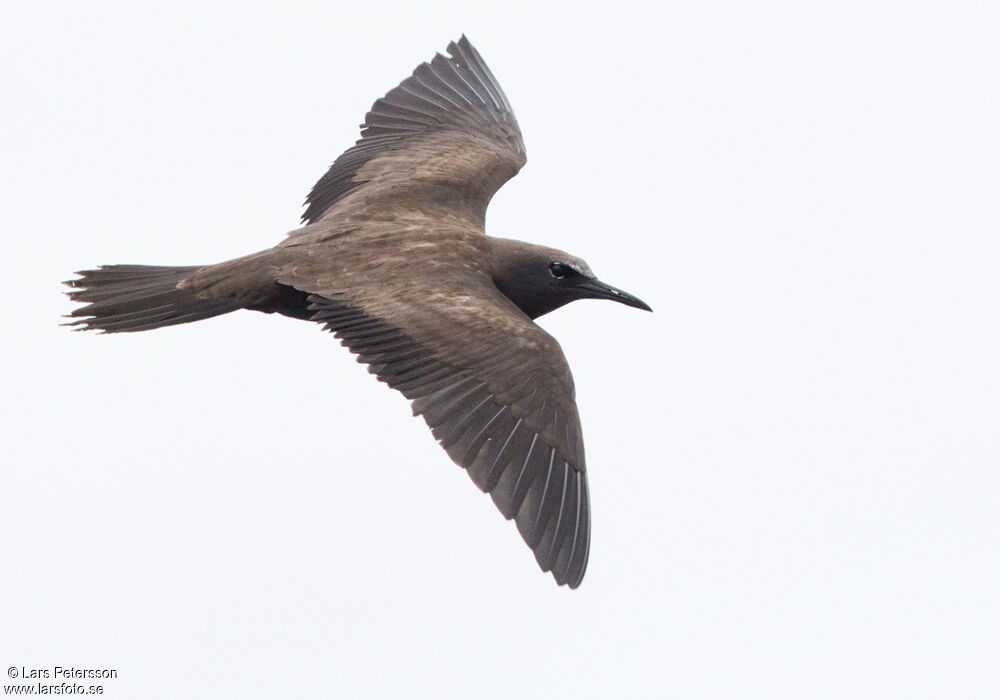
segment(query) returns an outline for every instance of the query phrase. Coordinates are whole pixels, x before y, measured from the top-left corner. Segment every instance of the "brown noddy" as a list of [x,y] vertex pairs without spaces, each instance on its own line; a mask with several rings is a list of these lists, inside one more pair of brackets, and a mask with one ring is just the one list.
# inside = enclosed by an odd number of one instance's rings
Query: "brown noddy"
[[303,225],[272,249],[214,265],[182,267],[111,265],[77,273],[69,297],[86,305],[71,312],[79,331],[132,332],[200,320],[244,308],[322,323],[382,381],[404,394],[450,456],[494,502],[506,519],[513,519],[542,569],[573,589],[581,583],[587,564],[590,539],[590,509],[581,430],[570,369],[557,341],[532,320],[576,299],[600,297],[650,311],[645,302],[598,280],[584,260],[553,248],[485,236],[485,210],[494,193],[526,163],[522,137],[509,101],[477,51],[464,36],[385,95],[367,113],[358,142],[340,156],[307,196]]

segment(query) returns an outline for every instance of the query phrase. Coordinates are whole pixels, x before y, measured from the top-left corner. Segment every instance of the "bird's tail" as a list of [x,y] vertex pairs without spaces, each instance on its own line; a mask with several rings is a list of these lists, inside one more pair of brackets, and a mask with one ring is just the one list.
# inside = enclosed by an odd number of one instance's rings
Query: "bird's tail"
[[184,288],[181,283],[202,267],[177,267],[126,265],[112,265],[78,272],[79,278],[65,282],[74,290],[67,294],[75,301],[86,302],[85,306],[75,309],[68,317],[78,319],[65,325],[80,326],[75,330],[98,330],[104,332],[134,332],[200,320],[232,311],[240,306],[225,300],[198,298],[192,289]]

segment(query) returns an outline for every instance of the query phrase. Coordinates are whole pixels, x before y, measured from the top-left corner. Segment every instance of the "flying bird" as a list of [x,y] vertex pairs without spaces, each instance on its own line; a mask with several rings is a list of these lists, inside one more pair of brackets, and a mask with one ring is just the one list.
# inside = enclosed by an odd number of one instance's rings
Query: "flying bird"
[[635,308],[651,310],[642,300],[598,280],[583,259],[552,248],[485,235],[485,212],[493,194],[527,162],[522,137],[509,101],[475,47],[463,36],[374,103],[361,128],[361,138],[338,158],[308,194],[302,225],[271,249],[213,265],[176,267],[113,264],[76,273],[68,296],[86,304],[71,312],[77,331],[134,332],[200,320],[242,309],[279,314],[324,325],[381,380],[407,397],[449,455],[494,502],[505,518],[513,520],[543,571],[551,571],[556,581],[576,589],[585,574],[590,546],[590,506],[581,429],[570,368],[557,341],[532,320],[579,298],[610,299]]

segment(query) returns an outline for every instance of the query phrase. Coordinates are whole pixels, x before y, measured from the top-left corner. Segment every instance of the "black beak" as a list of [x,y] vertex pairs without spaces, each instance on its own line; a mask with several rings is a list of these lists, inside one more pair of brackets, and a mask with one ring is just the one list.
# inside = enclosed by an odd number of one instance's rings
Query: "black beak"
[[589,279],[576,286],[585,293],[582,295],[586,298],[606,299],[616,301],[628,306],[648,311],[653,311],[647,304],[636,297],[612,286],[595,279]]

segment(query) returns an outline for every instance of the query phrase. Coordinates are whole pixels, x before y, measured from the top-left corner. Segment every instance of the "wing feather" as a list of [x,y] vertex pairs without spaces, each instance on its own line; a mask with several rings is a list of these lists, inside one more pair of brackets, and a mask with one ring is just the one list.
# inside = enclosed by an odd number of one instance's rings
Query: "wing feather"
[[[515,175],[525,162],[523,140],[510,104],[489,68],[465,36],[448,46],[449,56],[438,55],[417,67],[411,75],[373,104],[362,125],[361,138],[337,159],[308,195],[303,221],[310,224],[335,215],[350,217],[354,206],[369,206],[373,199],[381,199],[383,210],[389,201],[394,206],[419,207],[421,203],[447,201],[449,205],[480,221],[491,198],[503,183]],[[440,187],[452,187],[457,196],[441,198]]]
[[[569,369],[556,341],[512,306],[510,310],[487,292],[463,284],[463,296],[482,294],[485,312],[460,314],[443,323],[432,307],[382,289],[377,312],[338,293],[309,293],[313,320],[324,324],[381,380],[410,398],[415,415],[421,415],[452,459],[467,470],[474,483],[489,495],[505,518],[513,519],[543,570],[552,572],[558,583],[577,587],[584,575],[589,544],[589,512],[582,444]],[[515,325],[487,339],[489,327],[506,322]]]

